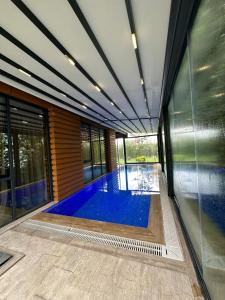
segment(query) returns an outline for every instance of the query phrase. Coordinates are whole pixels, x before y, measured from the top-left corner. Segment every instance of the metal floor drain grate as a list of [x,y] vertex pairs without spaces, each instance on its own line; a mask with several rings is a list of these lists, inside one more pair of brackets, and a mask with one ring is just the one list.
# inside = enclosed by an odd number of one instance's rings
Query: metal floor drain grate
[[1,267],[12,258],[12,255],[9,254],[4,252],[0,252],[0,267]]
[[167,251],[165,245],[156,244],[144,241],[117,236],[103,233],[96,232],[75,228],[59,225],[38,221],[33,220],[29,220],[25,222],[24,221],[23,225],[27,225],[50,232],[54,232],[60,234],[66,235],[77,239],[90,242],[94,242],[100,244],[124,249],[141,253],[149,254],[153,255],[167,257]]

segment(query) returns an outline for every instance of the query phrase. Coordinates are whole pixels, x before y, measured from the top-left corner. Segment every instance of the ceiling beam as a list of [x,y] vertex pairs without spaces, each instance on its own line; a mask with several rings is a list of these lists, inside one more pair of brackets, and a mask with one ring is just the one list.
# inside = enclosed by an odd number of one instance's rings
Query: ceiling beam
[[[106,119],[105,116],[95,110],[78,100],[66,93],[62,90],[55,86],[49,82],[43,79],[29,70],[18,64],[2,54],[0,54],[0,60],[2,60],[8,64],[9,64],[19,70],[21,70],[32,76],[32,78],[33,78],[47,86],[63,95],[74,102],[80,105],[85,109],[86,109],[87,109],[100,116],[104,119],[102,120],[106,120]],[[128,128],[123,128],[119,126],[121,129],[126,131],[127,129]],[[107,120],[110,121],[108,118]],[[113,120],[112,122],[114,122]],[[116,125],[118,125],[117,123]],[[85,105],[85,108],[84,107]]]
[[[140,78],[140,83],[141,83],[144,96],[145,102],[149,116],[151,116],[151,113],[150,108],[148,103],[148,99],[145,85],[145,81],[143,72],[141,58],[139,50],[138,36],[137,33],[135,26],[134,17],[132,7],[131,0],[125,0],[126,8],[130,26],[131,32],[131,34],[134,34],[136,39],[137,39],[137,45],[136,49],[134,49],[136,57],[138,67]],[[153,130],[151,120],[150,121],[150,126],[152,132]]]
[[[11,74],[7,72],[2,69],[0,69],[0,74],[5,77],[10,79],[18,83],[23,85],[23,86],[27,87],[32,90],[44,95],[66,106],[75,111],[87,116],[92,119],[93,119],[99,123],[104,123],[103,120],[96,117],[76,107],[65,101],[64,101],[57,97],[31,84]],[[118,128],[111,124],[110,123],[110,127],[114,128],[118,130]]]
[[[5,28],[0,27],[0,34],[3,36],[12,43],[23,51],[32,58],[43,66],[50,71],[69,85],[80,93],[87,98],[93,103],[95,104],[102,109],[119,121],[119,119],[110,111],[100,104],[95,100],[83,91],[77,86],[67,78],[50,65],[44,60],[32,51],[4,29]],[[126,124],[123,125],[127,126],[131,131],[135,132],[133,129]]]
[[[110,103],[113,103],[116,108],[126,117],[128,117],[126,115],[121,109],[114,101],[98,84],[79,63],[69,52],[55,37],[48,29],[35,15],[21,0],[11,0],[22,13],[40,30],[58,49],[63,55],[68,57],[68,58],[74,62],[74,66],[91,82],[94,86],[99,88],[100,92],[105,96]],[[139,132],[141,132],[137,126],[131,121],[131,122]]]
[[146,133],[147,132],[145,127],[144,126],[144,125],[140,119],[132,103],[124,89],[119,79],[114,70],[107,57],[102,48],[88,22],[78,4],[75,0],[67,0],[74,12],[77,17],[88,35],[92,42],[102,59],[111,74],[118,86],[124,96],[134,112],[141,124]]

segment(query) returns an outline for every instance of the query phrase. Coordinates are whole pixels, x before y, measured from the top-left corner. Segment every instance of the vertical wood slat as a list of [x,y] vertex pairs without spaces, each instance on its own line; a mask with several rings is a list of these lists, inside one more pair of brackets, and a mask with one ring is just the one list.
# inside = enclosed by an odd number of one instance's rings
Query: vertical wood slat
[[[78,190],[83,187],[83,168],[82,161],[81,142],[80,125],[80,121],[79,117],[71,113],[61,109],[54,107],[49,110],[49,120],[50,140],[51,150],[55,149],[51,153],[53,176],[53,186],[54,200],[58,201],[70,195]],[[64,161],[61,157],[69,155],[71,164],[65,166]],[[59,129],[66,132],[66,135],[60,134],[56,134]],[[67,143],[69,139],[71,143]]]
[[108,171],[111,172],[115,169],[116,169],[117,165],[116,152],[116,136],[115,131],[111,129],[107,129],[106,134],[106,151],[107,163]]

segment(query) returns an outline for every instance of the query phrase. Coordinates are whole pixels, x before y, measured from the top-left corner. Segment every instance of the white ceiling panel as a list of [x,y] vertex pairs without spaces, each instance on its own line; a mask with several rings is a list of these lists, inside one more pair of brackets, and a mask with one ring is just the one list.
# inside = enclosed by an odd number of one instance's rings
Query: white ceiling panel
[[170,10],[171,0],[159,0],[155,1],[137,0],[131,0],[134,14],[134,18],[137,34],[137,40],[139,47],[140,55],[143,62],[143,70],[148,99],[151,99],[152,103],[152,116],[159,116],[160,97],[164,64],[165,53],[167,37]]
[[[7,57],[18,64],[31,71],[36,75],[49,82],[49,78],[51,78],[50,83],[63,91],[63,93],[66,93],[80,101],[85,105],[93,109],[102,114],[107,118],[112,119],[112,115],[108,113],[92,102],[87,98],[78,92],[64,81],[47,69],[40,64],[28,55],[6,39],[0,35],[0,52]],[[66,100],[61,94],[57,92],[59,99]],[[109,109],[111,110],[111,105]],[[1,60],[0,65],[1,67]]]
[[[5,30],[6,30],[24,44],[30,49],[53,67],[67,78],[69,79],[102,105],[110,107],[110,103],[102,94],[98,92],[92,84],[85,78],[83,74],[70,64],[62,53],[34,26],[13,3],[7,0],[1,0],[1,8],[3,7],[5,8],[0,10],[0,14],[1,24]],[[115,107],[114,109],[115,113],[119,113]],[[15,22],[10,21],[13,19]]]
[[90,0],[79,0],[78,2],[81,9],[92,28],[106,55],[109,59],[121,83],[133,104],[139,116],[146,116],[147,112],[144,100],[144,96],[141,85],[139,73],[134,50],[131,38],[131,33],[130,29],[125,5],[125,1],[117,0],[111,0],[107,1],[103,0],[94,1]]
[[[84,110],[92,115],[103,119],[127,119],[120,113],[119,108],[130,119],[138,118],[108,69],[98,51],[67,0],[47,0],[43,1],[29,0],[22,1],[63,46],[119,107],[112,106],[109,99],[95,89],[94,85],[74,66],[69,63],[65,56],[26,16],[11,0],[0,0],[1,4],[0,15],[0,25],[13,36],[62,75],[78,87],[101,106],[100,107],[70,85],[17,46],[4,37],[0,35],[0,53],[34,74],[96,111]],[[137,61],[131,38],[131,31],[125,1],[117,0],[76,0],[112,67],[140,118],[148,117]],[[138,47],[143,71],[148,103],[152,117],[159,116],[161,90],[168,26],[170,10],[170,0],[130,0],[132,7]],[[45,84],[34,78],[25,76],[14,66],[1,60],[0,68],[11,74],[80,109],[84,109],[80,104],[76,103]],[[5,82],[68,110],[73,110],[56,101],[1,75],[1,80]],[[116,121],[119,126],[130,131],[126,125],[137,133],[146,132],[138,119],[131,121]],[[147,132],[151,133],[151,128],[149,120],[141,120]],[[158,120],[152,120],[153,131],[157,132]]]
[[[104,89],[115,102],[124,111],[126,110],[129,114],[133,114],[132,108],[128,105],[126,100],[113,78],[93,44],[67,1],[58,0],[54,0],[54,10],[52,0],[41,1],[31,0],[23,1],[60,42],[96,81],[100,87]],[[48,14],[50,10],[52,14]]]

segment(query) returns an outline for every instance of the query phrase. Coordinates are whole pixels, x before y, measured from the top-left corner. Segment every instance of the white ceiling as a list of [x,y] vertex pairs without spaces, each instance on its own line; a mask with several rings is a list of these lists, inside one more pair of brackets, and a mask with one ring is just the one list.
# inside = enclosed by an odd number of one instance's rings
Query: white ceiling
[[[126,115],[130,119],[144,118],[148,117],[148,111],[144,99],[144,94],[142,89],[137,61],[131,38],[131,32],[125,2],[121,0],[76,0],[124,89],[135,109],[137,116],[120,89],[76,15],[67,0],[47,0],[43,1],[29,0],[23,0],[23,2],[47,28],[53,35],[110,97]],[[65,93],[80,101],[98,113],[85,109],[79,104],[65,97],[55,90],[33,78],[20,73],[17,68],[4,61],[0,60],[0,68],[9,73],[74,106],[74,109],[66,106],[49,97],[43,95],[0,74],[0,80],[30,93],[50,102],[82,115],[76,108],[87,112],[103,121],[107,118],[106,126],[120,126],[125,130],[138,132],[137,128],[144,133],[143,127],[139,120],[125,121],[126,117],[119,112],[102,93],[97,91],[93,85],[76,67],[71,65],[57,47],[9,0],[1,0],[0,24],[3,28],[81,89],[103,107],[100,107],[23,51],[4,37],[0,35],[0,53],[60,89]],[[160,98],[170,9],[170,0],[131,0],[136,31],[137,42],[141,60],[148,103],[150,107],[152,117],[159,116]],[[157,119],[152,120],[152,125],[148,119],[142,119],[143,124],[148,133],[156,132],[158,124]],[[105,109],[114,114],[107,113]],[[114,124],[110,120],[115,120]]]

